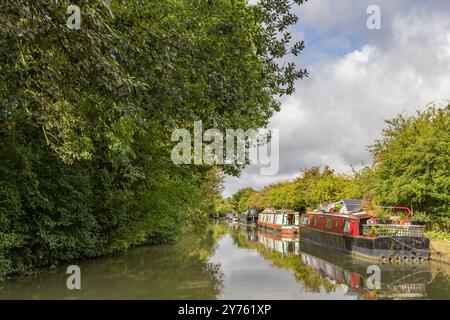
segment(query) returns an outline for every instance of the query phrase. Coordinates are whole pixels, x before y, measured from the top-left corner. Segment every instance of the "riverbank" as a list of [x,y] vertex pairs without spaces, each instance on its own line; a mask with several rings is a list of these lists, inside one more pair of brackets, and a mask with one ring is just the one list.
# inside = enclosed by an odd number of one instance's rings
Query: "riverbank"
[[430,242],[430,250],[431,248],[430,258],[431,260],[440,262],[448,264],[450,264],[450,242],[447,240],[435,239],[431,239]]

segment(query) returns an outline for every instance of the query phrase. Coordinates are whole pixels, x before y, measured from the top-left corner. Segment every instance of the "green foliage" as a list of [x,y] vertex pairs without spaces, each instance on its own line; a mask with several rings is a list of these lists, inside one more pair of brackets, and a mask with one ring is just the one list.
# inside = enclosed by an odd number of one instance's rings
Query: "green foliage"
[[[290,13],[291,5],[283,0],[264,0],[253,6],[243,0],[191,1],[174,0],[136,1],[112,1],[109,9],[99,0],[73,1],[30,1],[4,0],[0,9],[0,277],[65,260],[101,255],[145,242],[162,242],[174,239],[191,224],[201,224],[213,209],[220,190],[221,171],[238,175],[242,166],[228,165],[217,168],[204,166],[175,166],[170,159],[171,134],[175,128],[191,129],[195,120],[202,120],[205,127],[247,129],[265,127],[271,115],[279,109],[278,96],[293,93],[294,81],[307,75],[306,70],[297,70],[291,63],[283,67],[276,62],[287,54],[299,55],[304,43],[289,44],[290,36],[284,31],[298,19]],[[71,3],[80,6],[82,22],[80,31],[66,28],[66,10]]]
[[225,199],[220,196],[216,198],[214,206],[214,212],[215,212],[221,215],[219,216],[224,216],[228,213],[233,213],[234,211],[234,207],[230,200],[231,199]]
[[376,208],[378,209],[374,210],[374,215],[380,219],[381,221],[385,221],[389,218],[390,214],[389,210],[387,210],[383,208]]
[[383,131],[383,136],[370,148],[374,158],[375,180],[373,193],[377,202],[387,205],[397,205],[401,204],[409,206],[415,210],[424,212],[444,230],[449,230],[450,203],[450,105],[443,108],[432,106],[424,111],[411,116],[400,115],[394,119],[387,122],[387,126]]
[[249,205],[248,200],[251,195],[255,192],[252,188],[244,188],[239,190],[232,196],[230,201],[233,207],[235,212],[240,213],[244,212],[245,210],[249,209]]
[[286,208],[291,208],[302,212],[307,210],[314,209],[320,204],[325,204],[343,198],[361,198],[364,192],[363,186],[359,179],[352,176],[348,176],[334,173],[327,165],[322,171],[319,167],[314,167],[302,170],[300,175],[292,181],[286,181],[268,186],[259,192],[253,191],[246,196],[246,201],[244,207],[255,207],[261,209],[272,207],[279,209]]
[[425,234],[428,238],[433,239],[450,241],[450,233],[445,231],[433,230],[429,230],[431,231],[426,231]]

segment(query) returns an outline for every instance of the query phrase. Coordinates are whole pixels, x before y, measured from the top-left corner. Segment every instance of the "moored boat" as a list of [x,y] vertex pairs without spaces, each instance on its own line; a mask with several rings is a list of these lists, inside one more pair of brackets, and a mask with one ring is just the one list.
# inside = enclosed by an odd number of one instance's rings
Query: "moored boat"
[[252,208],[241,214],[239,218],[239,222],[242,224],[248,225],[252,225],[256,226],[258,219],[258,211],[256,208]]
[[371,211],[362,209],[362,200],[343,199],[339,202],[317,211],[305,213],[302,217],[300,227],[300,234],[302,239],[369,258],[376,258],[384,260],[424,260],[429,258],[429,239],[423,235],[424,226],[410,224],[411,212],[409,208],[403,207],[389,207],[393,209],[405,210],[407,213],[400,223],[384,222],[374,216]]
[[298,232],[299,218],[299,213],[292,210],[284,210],[286,209],[278,210],[268,208],[263,211],[259,214],[258,221],[258,227],[271,230],[280,232],[283,234],[293,234]]

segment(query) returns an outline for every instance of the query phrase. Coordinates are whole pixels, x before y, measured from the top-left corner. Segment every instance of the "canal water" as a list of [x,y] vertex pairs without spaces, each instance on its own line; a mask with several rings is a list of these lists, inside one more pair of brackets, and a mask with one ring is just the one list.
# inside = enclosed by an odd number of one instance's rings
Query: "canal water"
[[[66,269],[69,264],[50,269],[41,270],[38,274],[0,282],[0,299],[450,299],[450,266],[434,262],[398,263],[380,263],[361,259],[350,255],[332,251],[297,239],[287,238],[245,227],[222,222],[208,226],[201,231],[184,236],[179,243],[138,247],[124,253],[102,258],[73,262],[81,268],[81,290],[68,290],[66,284],[67,278]],[[380,273],[379,284],[370,276],[379,268]]]

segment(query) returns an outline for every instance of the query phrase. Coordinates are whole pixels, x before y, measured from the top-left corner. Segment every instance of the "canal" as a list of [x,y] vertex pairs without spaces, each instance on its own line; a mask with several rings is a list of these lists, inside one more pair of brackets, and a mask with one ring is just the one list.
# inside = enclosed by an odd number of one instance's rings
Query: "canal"
[[[138,247],[124,253],[102,258],[73,262],[81,268],[81,290],[68,290],[66,286],[68,264],[42,270],[38,274],[0,282],[0,299],[393,299],[450,299],[450,266],[434,262],[398,263],[381,263],[360,259],[346,254],[334,252],[296,239],[284,239],[269,233],[263,233],[251,228],[221,222],[185,236],[178,243]],[[375,288],[366,280],[372,274],[370,265],[378,265],[380,272],[380,285]]]

